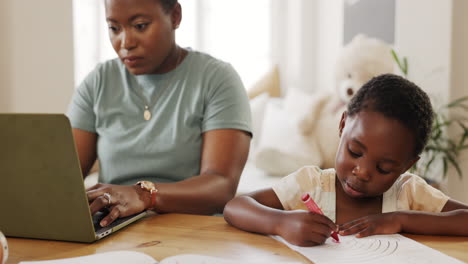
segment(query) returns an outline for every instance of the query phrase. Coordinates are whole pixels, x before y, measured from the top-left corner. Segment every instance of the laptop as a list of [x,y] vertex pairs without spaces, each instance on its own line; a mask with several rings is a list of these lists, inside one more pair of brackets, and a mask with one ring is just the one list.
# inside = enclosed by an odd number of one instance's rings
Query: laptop
[[[102,238],[147,215],[148,211],[117,220],[110,226],[101,229],[98,223],[100,219],[93,219],[89,207],[77,153],[75,147],[70,122],[64,114],[0,114],[0,229],[6,236],[82,242],[92,242]],[[95,217],[102,219],[106,213],[98,213]]]

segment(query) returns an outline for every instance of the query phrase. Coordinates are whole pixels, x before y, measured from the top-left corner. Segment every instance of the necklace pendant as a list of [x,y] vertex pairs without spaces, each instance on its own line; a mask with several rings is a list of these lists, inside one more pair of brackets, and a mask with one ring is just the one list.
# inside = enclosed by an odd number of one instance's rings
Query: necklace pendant
[[151,118],[151,112],[147,109],[145,109],[144,112],[143,116],[146,121],[150,120]]

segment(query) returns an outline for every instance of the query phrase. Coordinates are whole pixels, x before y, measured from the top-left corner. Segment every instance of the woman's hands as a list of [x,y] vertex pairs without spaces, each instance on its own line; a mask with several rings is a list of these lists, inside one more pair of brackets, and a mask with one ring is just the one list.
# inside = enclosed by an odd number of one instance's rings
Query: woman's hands
[[338,226],[327,217],[323,215],[310,212],[303,210],[295,210],[293,211],[283,211],[284,216],[280,222],[277,233],[290,243],[300,246],[316,246],[324,243],[327,238],[331,235],[332,231],[338,231]]
[[[129,216],[143,211],[148,208],[150,203],[149,192],[145,192],[138,186],[133,185],[131,186],[104,184],[97,184],[87,190],[87,195],[92,215],[105,208],[108,208],[109,214],[101,220],[100,225],[103,226],[107,226],[118,218]],[[148,196],[146,200],[145,195]]]
[[390,212],[392,213],[387,213],[372,215],[360,218],[341,225],[339,227],[339,235],[349,235],[356,234],[356,237],[365,237],[373,235],[384,234],[393,234],[398,233],[402,231],[401,216],[400,212]]

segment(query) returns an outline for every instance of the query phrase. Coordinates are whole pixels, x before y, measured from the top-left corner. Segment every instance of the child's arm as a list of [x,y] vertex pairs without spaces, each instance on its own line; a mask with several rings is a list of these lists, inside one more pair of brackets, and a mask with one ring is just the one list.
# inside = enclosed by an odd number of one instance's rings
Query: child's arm
[[274,191],[271,188],[262,190],[243,196],[236,197],[227,204],[224,211],[224,217],[227,222],[236,227],[243,230],[253,232],[269,235],[279,235],[289,242],[296,245],[303,246],[312,246],[322,244],[330,235],[332,230],[337,230],[336,226],[330,219],[325,216],[303,210],[285,211]]
[[428,235],[447,235],[468,236],[468,206],[455,200],[449,199],[440,213],[436,213],[417,211],[399,211],[363,217],[347,223],[340,226],[340,235],[345,235],[356,234],[357,237],[362,237],[379,234],[390,234],[402,232],[408,233]]

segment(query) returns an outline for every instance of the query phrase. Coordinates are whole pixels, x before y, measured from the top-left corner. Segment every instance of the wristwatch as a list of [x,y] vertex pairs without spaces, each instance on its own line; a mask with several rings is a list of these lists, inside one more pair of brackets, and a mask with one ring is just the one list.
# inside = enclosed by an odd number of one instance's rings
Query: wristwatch
[[156,200],[156,194],[158,191],[158,190],[153,182],[147,181],[138,181],[135,185],[141,186],[140,187],[144,190],[150,192],[151,199],[151,203],[149,208],[146,209],[152,210],[155,208]]

